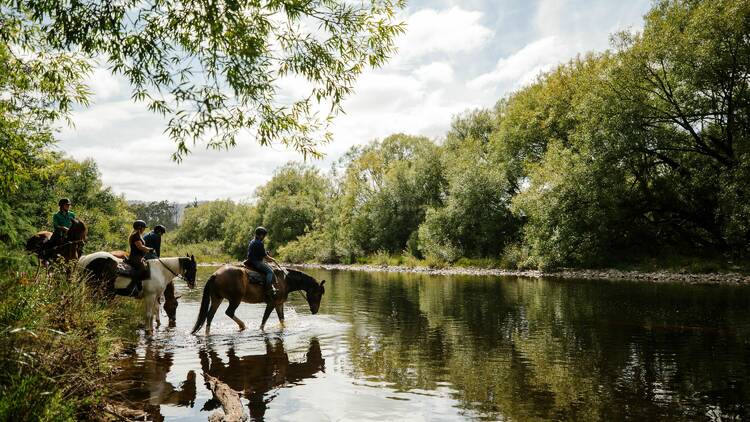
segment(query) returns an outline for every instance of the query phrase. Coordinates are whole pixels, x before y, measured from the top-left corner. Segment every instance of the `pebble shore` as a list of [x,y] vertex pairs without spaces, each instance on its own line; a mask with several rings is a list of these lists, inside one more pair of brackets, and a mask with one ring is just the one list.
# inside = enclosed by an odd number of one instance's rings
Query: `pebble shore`
[[461,267],[454,267],[440,268],[368,265],[320,264],[295,264],[290,266],[301,268],[313,268],[331,270],[378,272],[411,273],[433,275],[464,275],[487,276],[507,276],[537,278],[578,279],[599,280],[660,282],[671,283],[704,284],[750,284],[750,275],[735,273],[712,273],[700,274],[663,271],[655,272],[625,271],[610,269],[597,270],[563,269],[557,271],[513,270]]

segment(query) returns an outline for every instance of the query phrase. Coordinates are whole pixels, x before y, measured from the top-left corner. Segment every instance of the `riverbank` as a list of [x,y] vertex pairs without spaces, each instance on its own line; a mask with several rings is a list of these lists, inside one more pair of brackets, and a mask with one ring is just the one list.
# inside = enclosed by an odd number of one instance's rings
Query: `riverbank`
[[33,273],[21,272],[0,274],[0,288],[4,292],[0,302],[0,420],[50,420],[71,421],[92,418],[108,411],[105,396],[117,356],[124,346],[137,340],[137,327],[141,319],[133,316],[139,314],[139,304],[131,300],[106,300],[90,289],[82,277],[74,273],[73,277],[66,277],[64,269],[58,269],[48,278],[44,273],[34,280]]
[[293,264],[294,267],[333,270],[376,272],[411,273],[436,275],[504,276],[538,278],[577,279],[596,280],[663,282],[697,284],[750,284],[750,275],[735,273],[695,273],[660,271],[649,272],[643,271],[608,269],[591,270],[587,269],[563,269],[555,271],[521,270],[509,270],[490,268],[466,267],[449,267],[441,268],[354,264],[350,265],[340,264]]

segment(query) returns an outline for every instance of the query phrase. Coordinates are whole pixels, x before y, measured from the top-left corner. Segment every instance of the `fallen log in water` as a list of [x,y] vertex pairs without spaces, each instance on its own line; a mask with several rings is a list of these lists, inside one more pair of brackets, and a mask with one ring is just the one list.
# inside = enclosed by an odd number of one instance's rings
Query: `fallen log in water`
[[223,410],[217,410],[209,416],[209,422],[230,422],[245,421],[247,418],[238,393],[222,382],[218,379],[204,372],[203,376],[213,394],[215,399],[221,403]]

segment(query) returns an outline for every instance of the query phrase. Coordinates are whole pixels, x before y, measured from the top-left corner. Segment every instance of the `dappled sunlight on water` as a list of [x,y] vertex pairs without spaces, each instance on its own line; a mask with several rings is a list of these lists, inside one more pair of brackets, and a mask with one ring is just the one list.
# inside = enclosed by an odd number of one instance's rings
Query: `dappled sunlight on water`
[[[152,339],[143,339],[131,355],[121,362],[122,370],[113,382],[117,400],[148,411],[155,420],[205,420],[217,405],[204,383],[203,372],[215,376],[239,392],[251,420],[383,420],[536,419],[610,420],[628,416],[637,419],[700,419],[732,416],[746,419],[750,400],[750,336],[750,290],[743,287],[695,286],[662,284],[555,281],[489,277],[439,277],[422,275],[311,271],[311,275],[329,280],[319,315],[311,315],[303,298],[295,293],[286,309],[286,327],[281,327],[273,313],[264,333],[258,329],[264,306],[241,304],[236,313],[249,327],[242,333],[224,313],[225,303],[215,315],[210,336],[189,334],[198,311],[203,286],[191,291],[179,284],[178,292],[182,294],[175,327],[162,326]],[[213,269],[201,267],[203,281]]]

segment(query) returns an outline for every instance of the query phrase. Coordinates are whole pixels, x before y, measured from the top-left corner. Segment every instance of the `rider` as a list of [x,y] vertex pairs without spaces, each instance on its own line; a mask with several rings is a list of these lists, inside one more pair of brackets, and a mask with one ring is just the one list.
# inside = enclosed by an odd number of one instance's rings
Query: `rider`
[[142,235],[148,225],[142,220],[136,220],[133,224],[133,231],[129,237],[130,255],[129,253],[128,261],[134,270],[131,277],[131,285],[138,294],[143,291],[142,281],[148,278],[148,271],[144,261],[144,257],[147,253],[155,251],[154,249],[146,246]]
[[48,248],[52,248],[61,245],[67,236],[67,232],[72,225],[73,221],[76,217],[75,213],[70,210],[72,203],[68,198],[63,198],[58,201],[59,211],[53,215],[52,221],[53,223],[53,234],[49,242]]
[[146,260],[160,258],[160,253],[161,239],[162,235],[166,233],[166,228],[162,225],[158,225],[153,228],[154,229],[143,237],[145,246],[153,249],[153,251],[146,254],[145,257]]
[[265,261],[267,260],[278,264],[265,249],[263,242],[268,232],[264,227],[257,227],[255,230],[255,235],[253,240],[248,244],[247,260],[253,268],[265,275],[265,280],[266,294],[272,299],[276,296],[277,290],[273,283],[274,274],[272,269]]

